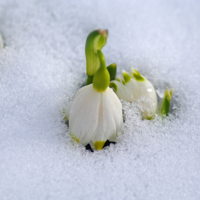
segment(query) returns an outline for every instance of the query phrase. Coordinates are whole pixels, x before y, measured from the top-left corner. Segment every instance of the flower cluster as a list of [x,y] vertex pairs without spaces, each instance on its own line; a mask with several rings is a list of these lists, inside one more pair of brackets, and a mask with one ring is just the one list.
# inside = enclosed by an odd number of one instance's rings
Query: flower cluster
[[90,144],[93,149],[98,150],[102,149],[107,141],[115,142],[118,133],[123,123],[122,116],[122,105],[119,99],[122,99],[129,102],[136,102],[140,111],[142,112],[143,119],[152,119],[155,115],[156,112],[163,116],[168,115],[171,100],[173,93],[173,89],[165,91],[163,99],[158,103],[156,92],[152,83],[148,80],[135,69],[131,69],[129,74],[123,70],[122,75],[115,80],[117,67],[115,63],[113,63],[106,67],[106,62],[103,54],[101,50],[106,43],[108,34],[108,30],[95,30],[88,35],[85,46],[86,64],[86,70],[87,78],[85,86],[79,89],[73,101],[67,106],[65,119],[69,119],[69,124],[70,134],[73,139],[79,143],[86,145]]
[[[107,42],[108,32],[107,30],[95,30],[88,35],[85,46],[86,64],[86,69],[87,79],[84,87],[78,90],[73,101],[68,106],[66,110],[64,119],[69,121],[69,128],[71,137],[76,141],[86,146],[89,144],[94,150],[101,150],[107,141],[114,142],[123,123],[122,112],[122,105],[120,99],[122,99],[128,102],[136,102],[140,111],[144,119],[152,120],[157,112],[161,117],[168,116],[170,109],[170,105],[174,89],[167,88],[163,96],[158,105],[157,95],[152,83],[148,80],[135,69],[131,69],[129,73],[123,70],[122,75],[116,79],[117,64],[113,63],[106,67],[106,63],[105,58],[101,50]],[[0,49],[3,49],[3,41],[0,33]]]

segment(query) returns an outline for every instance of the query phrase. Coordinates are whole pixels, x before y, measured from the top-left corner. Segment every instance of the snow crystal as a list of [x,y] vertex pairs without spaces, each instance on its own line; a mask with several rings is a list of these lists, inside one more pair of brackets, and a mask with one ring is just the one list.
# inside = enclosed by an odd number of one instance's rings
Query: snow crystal
[[[200,2],[195,0],[187,1],[172,0],[166,1],[154,0],[130,1],[126,0],[122,1],[103,0],[99,1],[29,0],[0,0],[0,31],[3,39],[4,47],[0,52],[0,199],[10,200],[45,199],[145,199],[200,199],[199,185],[200,181],[200,90],[200,45]],[[122,132],[119,136],[116,145],[112,144],[101,151],[91,153],[82,146],[72,142],[70,137],[68,128],[63,121],[63,111],[86,79],[85,70],[85,54],[84,50],[86,37],[93,30],[98,28],[109,29],[109,34],[106,46],[102,49],[108,65],[114,62],[118,65],[118,74],[123,69],[127,71],[132,67],[136,69],[153,83],[160,99],[166,87],[175,89],[172,101],[172,109],[169,117],[162,119],[158,117],[152,120],[142,120],[135,103],[122,102],[124,111],[125,119]]]

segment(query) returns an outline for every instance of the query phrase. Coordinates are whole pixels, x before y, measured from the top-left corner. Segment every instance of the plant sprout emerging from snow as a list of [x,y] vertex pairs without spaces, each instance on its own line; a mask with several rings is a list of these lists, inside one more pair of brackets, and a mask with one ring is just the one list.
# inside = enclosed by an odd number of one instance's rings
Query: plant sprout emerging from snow
[[167,88],[164,93],[164,96],[159,103],[158,113],[162,116],[166,115],[167,117],[168,115],[170,106],[171,100],[174,90],[174,88],[171,89],[171,90],[168,88]]
[[140,110],[143,114],[143,118],[147,119],[151,119],[155,114],[157,107],[157,96],[154,88],[150,81],[149,81],[136,70],[132,68],[130,74],[124,71],[122,72],[123,78],[122,77],[117,79],[117,81],[111,81],[110,86],[114,89],[116,93],[119,98],[129,102],[137,102],[138,105]]
[[100,67],[95,74],[93,78],[93,84],[88,85],[81,88],[77,93],[73,101],[70,105],[67,110],[67,116],[69,120],[69,124],[70,134],[78,143],[85,145],[89,144],[96,150],[102,149],[104,145],[107,140],[111,141],[115,141],[119,130],[123,122],[122,119],[122,107],[121,103],[116,95],[113,90],[109,88],[110,76],[105,64],[105,59],[101,51],[97,49],[97,55],[100,63]]
[[101,50],[106,43],[108,34],[108,31],[106,30],[102,30],[98,29],[100,30],[96,30],[90,33],[87,38],[85,47],[86,63],[86,72],[88,77],[87,78],[86,85],[91,84],[93,79],[94,74],[96,73],[99,68],[99,59],[97,53],[98,50]]
[[[108,35],[108,31],[106,30],[99,30],[101,29],[93,31],[89,34],[86,40],[85,50],[86,60],[86,70],[87,76],[86,85],[91,84],[93,81],[94,74],[96,73],[99,68],[99,59],[97,53],[98,50],[101,50],[106,43]],[[117,64],[113,63],[107,67],[107,69],[110,75],[110,80],[115,80],[116,72],[116,65]]]
[[3,40],[0,32],[0,49],[3,49]]

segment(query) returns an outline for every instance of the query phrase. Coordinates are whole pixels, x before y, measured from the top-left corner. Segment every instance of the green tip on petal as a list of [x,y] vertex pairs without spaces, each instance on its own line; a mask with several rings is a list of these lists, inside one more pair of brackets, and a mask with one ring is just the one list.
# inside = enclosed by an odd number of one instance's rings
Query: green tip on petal
[[107,69],[110,75],[110,81],[115,80],[116,76],[117,66],[115,63],[110,64],[108,67],[107,65]]
[[121,79],[118,77],[115,79],[119,82],[121,82]]
[[63,116],[64,114],[63,120],[66,121],[68,120],[68,115],[67,117],[66,110],[64,109],[62,110]]
[[132,70],[132,74],[134,78],[138,81],[145,81],[145,79],[137,70],[133,69]]
[[122,73],[125,83],[127,83],[131,80],[131,76],[125,71],[123,69]]
[[79,139],[74,136],[74,134],[70,133],[71,136],[73,140],[74,140],[78,143],[80,143]]
[[171,89],[171,90],[168,88],[167,88],[164,93],[164,97],[162,101],[161,109],[160,110],[160,114],[163,116],[164,115],[168,116],[169,111],[170,107],[170,105],[172,97],[174,90],[174,88]]
[[98,92],[102,92],[106,90],[109,85],[110,80],[110,76],[108,71],[106,67],[105,59],[103,53],[99,50],[98,49],[97,54],[99,58],[100,63],[100,67],[95,74],[93,78],[93,86]]
[[154,119],[153,118],[152,116],[149,116],[145,119],[150,120]]
[[86,42],[85,48],[86,62],[86,71],[88,76],[94,76],[94,75],[99,68],[99,59],[97,55],[97,51],[102,49],[104,45],[105,45],[107,40],[108,32],[107,30],[96,30],[92,32],[88,35]]
[[94,144],[95,150],[100,150],[104,147],[105,141],[96,141]]
[[124,86],[125,84],[125,83],[124,79],[120,76],[118,76],[116,80],[119,82],[121,82]]
[[110,82],[109,86],[113,88],[115,91],[116,93],[117,91],[117,86],[114,82]]

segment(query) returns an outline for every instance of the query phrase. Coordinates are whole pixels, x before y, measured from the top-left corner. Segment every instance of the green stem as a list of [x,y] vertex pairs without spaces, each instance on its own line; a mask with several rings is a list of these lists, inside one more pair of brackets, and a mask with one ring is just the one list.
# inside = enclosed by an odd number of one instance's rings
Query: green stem
[[110,64],[108,67],[107,65],[107,69],[110,75],[110,81],[115,80],[116,76],[117,67],[115,63]]
[[106,90],[109,85],[110,80],[110,76],[108,71],[106,67],[105,58],[103,54],[99,49],[97,52],[97,53],[100,63],[100,67],[95,74],[93,80],[93,86],[98,92],[102,92]]
[[87,76],[86,85],[88,85],[92,83],[93,81],[93,76]]

